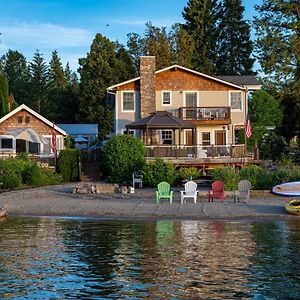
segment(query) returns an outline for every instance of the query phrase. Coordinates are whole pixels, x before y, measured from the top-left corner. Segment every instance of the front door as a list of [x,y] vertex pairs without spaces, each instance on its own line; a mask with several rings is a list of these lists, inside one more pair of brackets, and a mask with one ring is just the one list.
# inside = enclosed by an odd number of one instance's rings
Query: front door
[[216,130],[215,133],[215,145],[226,145],[226,131],[224,130]]

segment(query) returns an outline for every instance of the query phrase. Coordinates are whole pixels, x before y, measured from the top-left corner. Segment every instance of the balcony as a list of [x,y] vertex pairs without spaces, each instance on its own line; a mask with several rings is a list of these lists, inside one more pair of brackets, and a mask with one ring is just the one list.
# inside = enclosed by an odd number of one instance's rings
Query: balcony
[[226,124],[226,125],[231,123],[230,107],[183,107],[179,108],[179,117],[183,120],[188,120],[197,125],[204,124],[202,125]]

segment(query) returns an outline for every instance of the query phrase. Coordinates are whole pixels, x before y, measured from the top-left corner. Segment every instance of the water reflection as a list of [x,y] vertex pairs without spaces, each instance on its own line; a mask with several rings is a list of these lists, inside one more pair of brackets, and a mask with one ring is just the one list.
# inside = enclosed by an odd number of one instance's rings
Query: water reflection
[[230,298],[245,299],[249,298],[260,299],[300,299],[300,265],[297,260],[300,252],[300,222],[230,222],[212,221],[208,222],[188,221],[133,222],[117,221],[104,221],[100,222],[77,220],[43,218],[39,219],[19,218],[9,218],[7,222],[0,224],[0,294],[0,298],[61,299],[73,299],[130,298],[139,299],[143,298],[156,299],[221,299]]

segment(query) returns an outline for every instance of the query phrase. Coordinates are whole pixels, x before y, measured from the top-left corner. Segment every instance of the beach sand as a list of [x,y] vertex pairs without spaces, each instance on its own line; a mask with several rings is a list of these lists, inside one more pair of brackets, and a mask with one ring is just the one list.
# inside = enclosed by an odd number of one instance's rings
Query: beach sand
[[246,203],[244,199],[238,203],[234,203],[231,192],[227,192],[224,203],[217,199],[213,202],[208,202],[207,190],[200,191],[196,205],[192,199],[183,204],[180,203],[180,191],[183,188],[174,188],[174,197],[172,205],[166,200],[162,200],[159,205],[156,204],[155,189],[148,188],[136,189],[134,194],[115,194],[111,193],[91,194],[73,194],[72,192],[77,183],[69,183],[67,184],[4,192],[0,194],[0,207],[7,209],[9,216],[40,216],[75,217],[117,219],[135,219],[146,220],[169,219],[201,220],[205,219],[236,220],[246,220],[259,219],[263,220],[274,219],[296,219],[300,220],[300,217],[287,214],[284,207],[285,202],[289,200],[288,198],[273,195],[267,191],[252,191],[250,203]]

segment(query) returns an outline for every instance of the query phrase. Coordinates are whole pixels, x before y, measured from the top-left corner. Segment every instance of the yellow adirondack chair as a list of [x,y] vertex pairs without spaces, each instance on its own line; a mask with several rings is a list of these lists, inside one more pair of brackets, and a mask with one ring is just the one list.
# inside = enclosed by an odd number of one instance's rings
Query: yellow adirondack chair
[[166,182],[160,182],[157,187],[156,196],[156,200],[158,205],[160,203],[160,199],[166,198],[164,199],[169,199],[170,203],[172,203],[173,193],[173,191],[170,191],[170,184]]

